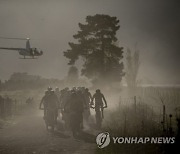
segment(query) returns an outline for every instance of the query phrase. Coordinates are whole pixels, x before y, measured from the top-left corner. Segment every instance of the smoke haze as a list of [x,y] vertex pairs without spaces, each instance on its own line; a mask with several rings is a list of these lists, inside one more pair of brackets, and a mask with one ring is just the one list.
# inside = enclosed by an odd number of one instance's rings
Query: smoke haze
[[[44,51],[44,55],[37,60],[21,60],[17,52],[2,50],[0,52],[0,79],[6,80],[13,72],[27,72],[30,74],[34,74],[49,78],[59,78],[61,79],[67,75],[69,66],[67,64],[68,60],[63,55],[63,51],[68,50],[68,41],[74,41],[72,36],[79,30],[78,25],[79,22],[84,23],[86,15],[107,14],[111,16],[117,16],[120,21],[121,28],[118,32],[117,36],[119,40],[119,45],[124,47],[124,52],[126,52],[126,48],[128,47],[134,50],[136,42],[141,54],[140,59],[141,63],[139,75],[139,79],[142,79],[144,83],[167,84],[180,84],[180,74],[179,70],[180,62],[180,46],[179,42],[180,38],[180,17],[179,2],[176,0],[150,0],[101,0],[97,1],[93,0],[90,1],[86,0],[60,0],[62,1],[54,0],[28,0],[0,0],[0,36],[9,37],[29,37],[32,47],[36,47],[41,49]],[[0,39],[0,47],[25,47],[25,41],[11,40],[4,40]]]

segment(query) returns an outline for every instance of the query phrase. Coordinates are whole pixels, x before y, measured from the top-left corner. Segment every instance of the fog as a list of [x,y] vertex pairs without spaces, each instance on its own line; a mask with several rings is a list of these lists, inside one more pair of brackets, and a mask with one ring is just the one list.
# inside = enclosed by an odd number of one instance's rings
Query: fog
[[[177,0],[150,0],[109,0],[90,1],[86,0],[73,0],[69,1],[61,0],[62,1],[54,0],[28,0],[0,0],[0,36],[9,37],[27,37],[31,38],[31,45],[41,49],[44,51],[44,55],[37,60],[23,60],[19,59],[18,52],[2,50],[0,52],[0,79],[5,80],[14,72],[27,72],[30,74],[40,75],[47,78],[57,78],[61,79],[67,75],[68,67],[67,63],[68,61],[63,55],[63,51],[68,50],[68,41],[74,41],[72,36],[79,30],[78,25],[79,22],[84,23],[86,15],[105,14],[113,16],[117,16],[120,21],[121,28],[118,32],[117,36],[119,40],[119,45],[124,47],[124,52],[126,52],[126,48],[129,47],[133,50],[136,44],[141,53],[140,61],[141,61],[140,71],[138,76],[144,83],[167,84],[180,84],[180,74],[179,70],[180,62],[180,55],[179,51],[180,47],[179,42],[180,15],[179,4]],[[25,47],[25,41],[9,40],[4,40],[0,39],[0,47]],[[80,63],[77,63],[78,67],[80,67]]]

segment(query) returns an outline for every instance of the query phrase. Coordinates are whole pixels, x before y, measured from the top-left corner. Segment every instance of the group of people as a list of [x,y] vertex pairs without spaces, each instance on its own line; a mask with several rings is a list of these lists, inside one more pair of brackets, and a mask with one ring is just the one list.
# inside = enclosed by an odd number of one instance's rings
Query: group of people
[[[103,108],[107,108],[107,103],[105,98],[104,96],[98,88],[93,96],[92,96],[88,88],[82,87],[73,87],[72,89],[66,88],[59,90],[59,87],[54,90],[50,87],[49,86],[46,92],[45,90],[45,94],[42,99],[39,107],[40,109],[44,109],[44,119],[47,120],[49,115],[50,111],[53,111],[53,118],[50,120],[54,120],[55,123],[57,123],[58,116],[62,118],[65,122],[65,128],[69,128],[73,131],[73,135],[76,136],[79,130],[80,131],[83,127],[83,122],[84,122],[88,123],[89,119],[90,114],[91,116],[90,108],[91,108],[95,109],[96,115],[96,122],[97,126],[100,126],[102,121],[103,115]],[[43,106],[44,108],[41,107]]]

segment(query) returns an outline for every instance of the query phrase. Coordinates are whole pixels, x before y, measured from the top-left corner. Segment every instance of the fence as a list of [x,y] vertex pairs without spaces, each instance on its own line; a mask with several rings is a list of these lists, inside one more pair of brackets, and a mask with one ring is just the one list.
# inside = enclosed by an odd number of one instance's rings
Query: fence
[[0,97],[0,118],[4,118],[11,117],[14,115],[16,115],[20,114],[26,109],[32,107],[32,104],[30,103],[20,101],[14,100],[8,97],[6,98]]
[[134,116],[142,116],[145,122],[146,118],[147,119],[154,121],[156,121],[164,132],[167,131],[172,132],[173,127],[175,130],[177,127],[177,123],[176,119],[180,117],[177,117],[176,113],[173,112],[172,114],[167,112],[167,110],[168,106],[164,104],[158,103],[156,101],[156,104],[150,104],[147,100],[147,99],[140,97],[135,96],[133,97],[126,98],[120,97],[119,102],[119,107],[126,106],[126,107],[131,106],[132,109],[133,107]]

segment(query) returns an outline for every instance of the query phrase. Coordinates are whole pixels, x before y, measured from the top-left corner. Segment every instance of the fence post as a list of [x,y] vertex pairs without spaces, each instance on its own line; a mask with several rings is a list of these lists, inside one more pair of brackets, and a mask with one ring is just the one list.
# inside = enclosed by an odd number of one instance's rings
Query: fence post
[[126,112],[124,115],[124,135],[126,135],[127,129],[127,121]]
[[134,96],[134,102],[135,114],[136,112],[136,96]]
[[3,118],[7,117],[6,116],[6,102],[4,98],[3,105]]
[[165,131],[165,120],[166,116],[165,109],[165,105],[163,105],[163,131]]
[[172,114],[169,115],[170,121],[170,122],[169,126],[170,124],[169,128],[169,132],[172,136],[173,132],[172,125]]
[[152,105],[152,121],[153,119],[154,113],[154,109]]
[[119,110],[120,108],[120,107],[122,100],[120,95],[119,100]]

